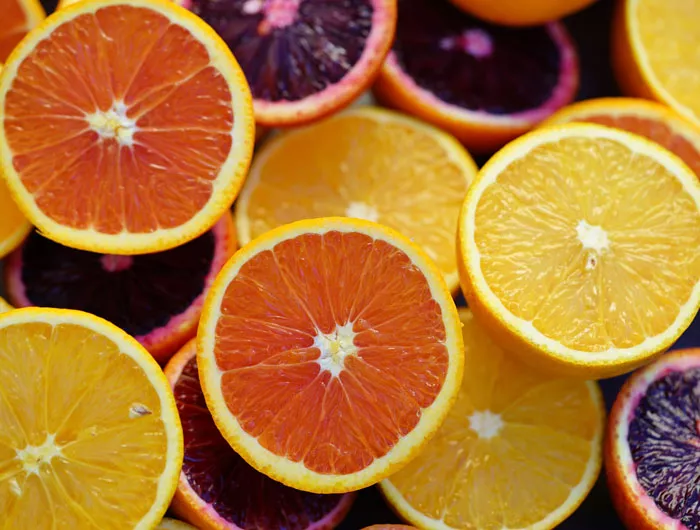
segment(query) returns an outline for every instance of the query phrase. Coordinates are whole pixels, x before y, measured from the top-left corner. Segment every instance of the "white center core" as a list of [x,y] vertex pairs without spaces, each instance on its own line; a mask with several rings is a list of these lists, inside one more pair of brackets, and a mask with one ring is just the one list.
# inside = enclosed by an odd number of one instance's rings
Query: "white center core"
[[44,443],[39,446],[33,446],[29,445],[24,449],[16,451],[17,458],[22,462],[25,472],[32,474],[38,474],[40,467],[45,464],[49,464],[54,457],[62,454],[61,449],[55,442],[55,434],[48,434]]
[[105,112],[99,111],[92,114],[86,115],[86,119],[92,129],[98,133],[102,139],[116,139],[120,145],[133,146],[133,137],[136,130],[136,122],[127,116],[127,109],[123,102],[115,102],[110,110]]
[[475,411],[469,418],[470,428],[482,439],[489,439],[496,436],[504,426],[501,416],[490,411],[486,410],[487,411]]
[[609,241],[607,233],[601,226],[592,226],[582,219],[578,224],[576,228],[578,238],[584,249],[588,249],[593,250],[599,253],[609,248]]
[[333,377],[337,377],[344,368],[344,362],[346,357],[357,353],[358,349],[354,344],[354,334],[352,323],[347,323],[342,326],[336,325],[336,329],[330,333],[326,334],[319,332],[314,341],[314,346],[320,350],[321,354],[317,361],[323,371],[329,371]]
[[448,37],[443,38],[440,42],[440,46],[443,50],[452,51],[462,51],[477,59],[484,58],[491,56],[493,52],[493,41],[490,35],[485,31],[481,29],[470,29],[464,31],[461,35]]
[[363,202],[351,202],[346,209],[345,214],[348,217],[363,219],[368,221],[377,222],[379,218],[379,213],[374,207]]

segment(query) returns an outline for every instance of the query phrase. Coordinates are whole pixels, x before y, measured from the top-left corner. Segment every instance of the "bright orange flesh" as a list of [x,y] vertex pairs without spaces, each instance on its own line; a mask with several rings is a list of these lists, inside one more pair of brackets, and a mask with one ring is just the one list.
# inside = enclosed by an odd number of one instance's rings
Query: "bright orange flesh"
[[[277,243],[271,250],[263,250],[245,263],[226,289],[216,330],[215,357],[222,374],[221,386],[229,409],[244,430],[268,450],[323,474],[350,474],[361,470],[389,452],[401,437],[415,428],[424,409],[433,403],[445,380],[449,362],[443,317],[425,277],[404,252],[386,242],[360,233],[331,232],[323,234],[305,234]],[[331,351],[328,361],[332,366],[346,351],[343,368],[336,377],[318,361],[322,350],[313,343],[323,334],[330,339],[321,347]],[[348,322],[354,334],[352,345],[332,335]]]
[[213,184],[232,147],[231,129],[234,121],[229,87],[205,48],[189,31],[156,10],[128,5],[109,5],[67,20],[34,48],[21,63],[5,101],[5,136],[14,157],[12,163],[25,189],[32,194],[40,211],[57,223],[77,229],[92,229],[104,234],[143,233],[180,226],[200,211],[212,197]]
[[0,258],[5,256],[21,243],[24,237],[30,231],[31,226],[17,206],[5,184],[0,177],[0,219]]
[[26,34],[31,29],[42,19],[44,15],[41,8],[36,0],[0,0],[0,13],[2,13],[2,20],[0,23],[0,63],[4,62],[15,47]]

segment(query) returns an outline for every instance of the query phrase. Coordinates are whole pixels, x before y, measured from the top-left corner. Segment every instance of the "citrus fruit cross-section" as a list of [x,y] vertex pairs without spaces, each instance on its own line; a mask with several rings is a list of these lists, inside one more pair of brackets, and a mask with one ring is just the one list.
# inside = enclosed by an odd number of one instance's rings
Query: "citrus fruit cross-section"
[[698,387],[700,383],[700,349],[690,349],[670,352],[637,372],[628,379],[618,395],[611,413],[605,440],[605,464],[609,487],[614,507],[629,530],[692,529],[700,528],[700,514],[697,509],[697,485],[700,478],[700,422],[698,418]]
[[33,30],[12,53],[0,77],[0,162],[9,188],[22,211],[46,236],[65,245],[90,251],[114,254],[139,254],[169,249],[191,240],[209,229],[233,203],[249,165],[254,142],[252,100],[243,73],[223,41],[197,16],[167,0],[88,0],[58,11]]
[[684,161],[700,179],[700,124],[696,125],[665,105],[649,100],[634,98],[613,97],[587,100],[576,103],[563,108],[542,124],[543,126],[576,122],[593,123],[620,129],[646,137],[672,152]]
[[255,468],[274,479],[295,488],[318,493],[347,492],[373,484],[405,465],[436,431],[454,399],[462,377],[463,347],[457,310],[438,268],[414,243],[389,228],[368,221],[346,218],[323,218],[292,223],[267,232],[237,252],[220,273],[206,298],[198,334],[198,366],[203,392],[217,426],[234,449]]
[[119,328],[90,314],[69,310],[29,308],[14,310],[0,315],[0,510],[5,527],[15,530],[33,530],[49,528],[131,528],[141,530],[153,528],[162,518],[174,493],[182,463],[183,447],[182,431],[174,399],[162,371],[144,348]]
[[232,530],[329,530],[336,527],[348,513],[356,497],[356,493],[332,494],[317,494],[300,491],[276,482],[248,465],[231,447],[219,432],[207,407],[198,376],[195,341],[191,340],[170,361],[164,371],[173,388],[184,432],[184,463],[177,490],[170,509],[179,517],[203,529]]
[[700,2],[683,0],[620,0],[617,4],[617,11],[612,30],[612,57],[617,81],[626,95],[655,99],[668,105],[700,126],[700,99],[697,95],[700,90],[700,33],[697,29],[697,23],[700,18]]
[[617,129],[589,124],[570,124],[537,130],[509,144],[483,167],[467,195],[459,225],[459,251],[462,286],[470,306],[504,348],[522,355],[528,362],[576,376],[600,377],[616,375],[636,367],[668,348],[692,322],[700,304],[700,180],[678,157],[647,139]]
[[440,268],[451,291],[459,289],[455,245],[455,235],[459,211],[469,186],[477,171],[477,166],[467,152],[453,137],[417,120],[389,111],[371,107],[350,110],[311,126],[281,135],[265,144],[257,155],[236,206],[236,222],[242,245],[270,229],[290,222],[314,217],[347,216],[378,222],[396,229],[421,247]]
[[10,255],[4,263],[4,287],[9,300],[17,307],[37,306],[73,309],[85,311],[110,321],[137,339],[159,363],[163,364],[185,343],[195,335],[206,292],[223,266],[237,248],[232,215],[227,211],[211,230],[176,248],[156,253],[133,256],[94,253],[70,248],[54,242],[35,232],[30,235],[22,246]]
[[0,63],[4,63],[12,51],[25,35],[30,30],[41,22],[46,16],[39,0],[0,0],[0,13],[2,13],[2,21],[0,24]]
[[474,153],[493,152],[507,142],[525,132],[575,98],[579,80],[578,57],[572,40],[563,24],[557,22],[530,28],[509,28],[489,24],[460,11],[446,1],[424,0],[399,0],[399,15],[394,43],[385,61],[373,90],[380,103],[416,116],[452,134]]
[[443,425],[418,457],[379,485],[393,509],[405,519],[425,530],[494,530],[513,529],[550,530],[576,510],[592,488],[600,471],[605,412],[601,391],[596,383],[557,377],[529,367],[494,344],[469,310],[460,310],[465,348],[465,372],[458,398]]
[[250,85],[254,101],[255,116],[258,124],[265,126],[295,126],[327,116],[347,106],[372,84],[391,45],[395,30],[397,11],[396,0],[183,0],[183,4],[199,16],[222,36],[239,62]]

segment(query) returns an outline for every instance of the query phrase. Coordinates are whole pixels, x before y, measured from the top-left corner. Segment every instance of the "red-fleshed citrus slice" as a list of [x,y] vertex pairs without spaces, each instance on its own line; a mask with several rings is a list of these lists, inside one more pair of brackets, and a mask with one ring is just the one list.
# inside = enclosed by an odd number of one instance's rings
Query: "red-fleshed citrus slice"
[[27,33],[30,30],[40,23],[46,17],[43,8],[38,0],[0,0],[0,12],[2,16],[0,23],[0,63],[4,62],[16,46]]
[[700,513],[698,509],[698,482],[700,478],[700,406],[698,402],[698,389],[700,385],[700,349],[672,351],[636,373],[625,383],[614,404],[609,421],[605,444],[605,464],[610,491],[615,508],[629,530],[684,530],[700,528]]
[[576,50],[564,26],[558,22],[531,28],[508,28],[488,24],[462,12],[447,2],[428,0],[399,0],[399,15],[395,40],[373,91],[383,104],[417,116],[453,134],[473,152],[491,152],[532,127],[574,99],[578,86],[578,62]]
[[179,247],[158,253],[135,256],[100,254],[69,248],[52,241],[35,232],[7,259],[4,270],[5,290],[11,302],[18,307],[36,306],[76,309],[88,312],[109,320],[136,338],[160,363],[164,362],[195,334],[205,294],[219,271],[236,249],[236,236],[231,215],[227,213],[210,231]]
[[346,218],[324,218],[297,222],[271,230],[238,251],[219,274],[206,299],[198,333],[198,366],[205,397],[219,430],[239,454],[254,467],[274,479],[298,489],[320,493],[346,492],[368,486],[398,470],[417,454],[439,426],[455,398],[462,375],[463,346],[456,306],[438,268],[414,243],[387,227],[363,220]]
[[212,26],[227,43],[244,71],[252,92],[257,123],[266,126],[289,126],[308,122],[331,114],[348,105],[372,84],[391,45],[396,25],[396,0],[350,0],[338,1],[318,0],[187,0],[186,6]]
[[625,130],[645,137],[659,144],[678,156],[700,177],[700,127],[686,119],[665,105],[644,99],[615,97],[594,99],[578,102],[561,109],[545,122],[543,126],[576,122],[594,123]]
[[135,254],[167,250],[191,240],[212,227],[234,201],[250,161],[255,138],[251,96],[244,76],[224,42],[199,17],[167,0],[88,0],[58,11],[31,32],[13,52],[0,76],[0,163],[10,189],[23,212],[47,237],[74,248],[112,254]]
[[24,308],[0,314],[0,510],[3,526],[9,530],[70,529],[152,529],[162,519],[176,488],[183,457],[183,435],[174,399],[164,374],[146,350],[130,336],[105,320],[80,311],[39,308]]
[[173,500],[172,509],[177,515],[202,529],[241,530],[325,530],[335,528],[343,519],[351,508],[356,494],[317,494],[304,492],[282,485],[251,467],[235,452],[219,432],[207,407],[199,380],[196,356],[196,345],[194,340],[185,345],[168,363],[165,372],[174,391],[185,436],[185,457],[177,491]]

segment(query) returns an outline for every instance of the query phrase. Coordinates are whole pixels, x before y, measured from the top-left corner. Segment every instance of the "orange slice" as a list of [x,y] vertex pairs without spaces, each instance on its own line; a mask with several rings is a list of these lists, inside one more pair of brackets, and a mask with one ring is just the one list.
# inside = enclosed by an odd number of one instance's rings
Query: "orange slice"
[[351,110],[312,126],[283,134],[265,144],[256,157],[236,207],[236,220],[240,240],[244,244],[273,228],[290,222],[309,218],[345,215],[379,222],[399,231],[423,248],[440,268],[451,291],[459,287],[454,236],[460,208],[477,168],[471,157],[453,137],[419,121],[377,108],[365,107]]
[[162,518],[175,490],[182,462],[183,446],[182,432],[174,399],[164,375],[149,354],[130,336],[105,320],[79,311],[31,308],[11,311],[0,316],[0,508],[5,526],[14,530],[49,528],[153,528]]
[[[66,7],[80,2],[85,0],[59,0],[56,9],[61,9]],[[188,3],[189,0],[170,0],[172,1],[179,5],[183,6]],[[115,0],[113,1],[117,1],[119,0]]]
[[0,313],[7,312],[14,308],[9,304],[1,297],[0,298]]
[[523,354],[530,362],[578,376],[599,377],[619,374],[641,364],[668,348],[691,322],[700,305],[700,181],[680,159],[657,144],[630,133],[599,125],[572,124],[536,130],[508,145],[484,166],[469,191],[461,214],[459,240],[462,285],[471,308],[506,349]]
[[543,125],[563,124],[573,122],[594,123],[625,130],[645,137],[661,145],[681,158],[696,174],[700,177],[700,126],[694,124],[665,105],[648,100],[632,98],[601,98],[579,102],[564,108],[547,120]]
[[387,227],[361,220],[344,218],[328,218],[296,222],[270,231],[236,253],[217,278],[205,302],[198,335],[198,368],[205,398],[219,430],[235,450],[254,467],[274,479],[295,488],[318,493],[346,492],[368,486],[396,471],[414,457],[438,427],[456,396],[462,374],[463,350],[457,310],[437,267],[412,242]]
[[440,430],[420,455],[402,470],[379,485],[392,507],[404,518],[420,528],[428,530],[490,530],[513,529],[548,530],[554,528],[578,507],[592,488],[601,469],[605,410],[601,392],[596,383],[554,377],[528,367],[496,346],[467,309],[460,312],[465,346],[465,375],[458,398]]
[[251,96],[241,70],[223,41],[195,15],[167,0],[89,0],[58,11],[27,36],[10,57],[0,78],[0,163],[11,191],[26,216],[47,236],[63,244],[89,251],[116,254],[136,254],[166,250],[193,239],[213,226],[235,199],[250,160],[255,139]]
[[700,34],[697,27],[700,16],[700,3],[686,0],[621,0],[613,26],[613,63],[618,82],[627,95],[645,97],[663,102],[700,125],[700,98],[696,97],[700,90],[700,53]]
[[31,230],[32,226],[16,205],[9,191],[3,181],[0,178],[0,212],[3,212],[0,216],[0,259],[7,255],[18,246],[19,246]]
[[0,13],[2,13],[2,23],[0,23],[0,63],[4,62],[13,50],[25,35],[45,18],[45,14],[43,8],[38,0],[0,0]]

